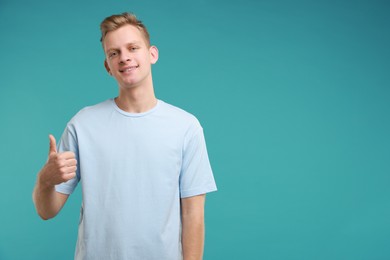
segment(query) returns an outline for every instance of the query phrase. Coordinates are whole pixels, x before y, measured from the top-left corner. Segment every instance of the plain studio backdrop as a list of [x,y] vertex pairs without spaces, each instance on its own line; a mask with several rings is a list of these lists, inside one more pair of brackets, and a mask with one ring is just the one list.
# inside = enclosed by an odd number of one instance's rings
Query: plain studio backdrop
[[73,258],[81,201],[80,185],[57,218],[43,222],[35,212],[31,196],[37,173],[47,159],[50,132],[58,139],[70,118],[82,108],[116,96],[118,89],[115,80],[106,73],[103,66],[104,57],[100,42],[99,25],[106,16],[127,11],[134,12],[148,26],[152,42],[160,49],[160,59],[153,69],[154,84],[158,98],[187,110],[197,116],[203,125],[210,158],[219,191],[208,195],[206,201],[206,231],[205,260],[234,259],[295,260],[390,260],[390,29],[390,4],[386,1],[260,1],[251,0],[233,1],[212,0],[134,1],[38,1],[0,0],[0,156],[1,160],[0,217],[0,260],[45,259],[68,260]]

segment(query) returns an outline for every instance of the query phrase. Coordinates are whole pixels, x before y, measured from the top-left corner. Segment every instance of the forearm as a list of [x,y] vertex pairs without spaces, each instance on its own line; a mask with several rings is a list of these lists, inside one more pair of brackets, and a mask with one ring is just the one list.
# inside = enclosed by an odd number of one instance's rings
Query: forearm
[[203,259],[204,241],[205,228],[204,223],[204,218],[203,214],[189,214],[182,216],[182,242],[183,254],[184,260],[199,260]]
[[55,186],[51,186],[43,183],[39,180],[39,174],[33,193],[33,199],[35,206],[37,212],[42,219],[46,220],[55,217],[58,213],[62,207],[66,199],[67,195],[63,195],[59,194],[55,191]]

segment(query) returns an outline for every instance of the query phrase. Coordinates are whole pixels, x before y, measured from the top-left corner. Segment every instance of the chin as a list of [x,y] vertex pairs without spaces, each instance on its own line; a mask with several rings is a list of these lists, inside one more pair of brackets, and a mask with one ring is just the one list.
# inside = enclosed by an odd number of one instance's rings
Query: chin
[[120,84],[120,88],[127,89],[131,89],[135,88],[140,84],[138,84],[135,82],[122,82],[124,83]]

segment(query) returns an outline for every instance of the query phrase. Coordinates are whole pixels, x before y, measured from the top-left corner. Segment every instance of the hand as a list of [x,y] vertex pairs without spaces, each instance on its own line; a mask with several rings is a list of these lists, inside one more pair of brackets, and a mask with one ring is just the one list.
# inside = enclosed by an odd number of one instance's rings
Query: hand
[[69,151],[61,153],[58,153],[56,147],[56,141],[53,135],[49,135],[50,142],[48,160],[47,162],[39,174],[39,182],[43,185],[47,187],[53,187],[53,186],[69,180],[76,176],[77,162],[75,158],[75,154]]

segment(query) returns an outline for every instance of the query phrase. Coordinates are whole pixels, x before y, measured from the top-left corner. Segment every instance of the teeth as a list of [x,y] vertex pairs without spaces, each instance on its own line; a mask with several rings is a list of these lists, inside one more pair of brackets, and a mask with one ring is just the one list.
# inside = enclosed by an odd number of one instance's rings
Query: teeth
[[133,66],[135,67],[130,67],[124,70],[121,70],[121,72],[128,72],[133,70],[137,68],[139,66]]

